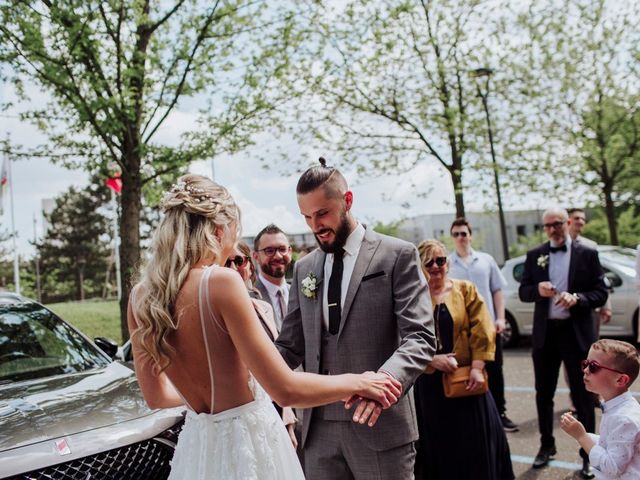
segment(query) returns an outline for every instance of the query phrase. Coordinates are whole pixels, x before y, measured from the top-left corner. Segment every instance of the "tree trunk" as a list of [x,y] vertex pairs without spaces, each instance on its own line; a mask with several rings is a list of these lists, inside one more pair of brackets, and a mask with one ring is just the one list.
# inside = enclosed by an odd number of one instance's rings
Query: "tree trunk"
[[603,193],[605,202],[605,208],[608,225],[609,229],[610,241],[611,245],[619,245],[615,212],[614,201],[613,203],[611,188],[606,185],[603,189]]
[[122,210],[120,220],[120,258],[122,293],[120,301],[121,327],[122,339],[124,343],[129,337],[127,322],[127,311],[132,280],[138,266],[140,258],[140,236],[139,231],[141,204],[141,188],[139,176],[140,159],[138,152],[132,152],[128,162],[129,169],[122,171],[122,180],[123,184],[121,202]]
[[84,287],[83,285],[84,281],[84,266],[83,264],[79,264],[77,268],[77,294],[78,298],[81,302],[85,300]]
[[453,168],[449,170],[454,190],[456,213],[456,217],[465,217],[465,211],[463,193],[462,178],[460,169]]

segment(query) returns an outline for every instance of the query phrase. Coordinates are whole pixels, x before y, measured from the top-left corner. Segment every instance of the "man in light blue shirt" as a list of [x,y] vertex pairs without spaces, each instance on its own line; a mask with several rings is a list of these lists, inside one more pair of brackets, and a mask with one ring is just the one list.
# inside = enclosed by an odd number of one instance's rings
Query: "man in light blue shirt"
[[455,246],[455,251],[449,256],[449,277],[457,279],[467,280],[473,282],[483,298],[492,317],[496,328],[496,353],[494,362],[487,362],[486,367],[489,378],[489,386],[499,412],[505,431],[512,432],[518,430],[518,426],[507,417],[504,390],[503,359],[502,346],[502,333],[506,327],[504,300],[502,290],[506,285],[506,281],[493,258],[487,253],[476,251],[471,248],[472,234],[472,227],[464,217],[455,219],[450,230]]

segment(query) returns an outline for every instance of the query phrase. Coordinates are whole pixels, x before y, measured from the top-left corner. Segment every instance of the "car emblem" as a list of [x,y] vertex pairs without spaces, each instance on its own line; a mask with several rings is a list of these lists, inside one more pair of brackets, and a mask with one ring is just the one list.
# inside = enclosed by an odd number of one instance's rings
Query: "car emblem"
[[57,440],[54,442],[57,453],[61,456],[71,454],[71,451],[69,447],[68,443],[66,439],[60,439],[62,440]]

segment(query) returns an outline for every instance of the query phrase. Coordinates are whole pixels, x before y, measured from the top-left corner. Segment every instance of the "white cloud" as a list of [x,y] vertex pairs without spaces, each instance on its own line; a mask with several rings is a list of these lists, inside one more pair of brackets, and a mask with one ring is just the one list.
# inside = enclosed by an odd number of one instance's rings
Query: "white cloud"
[[230,192],[236,201],[242,213],[242,235],[256,235],[262,228],[271,223],[278,225],[284,231],[290,233],[295,233],[304,232],[308,230],[302,216],[298,212],[293,212],[290,205],[278,204],[270,204],[266,206],[259,206],[249,199],[234,185],[229,187]]

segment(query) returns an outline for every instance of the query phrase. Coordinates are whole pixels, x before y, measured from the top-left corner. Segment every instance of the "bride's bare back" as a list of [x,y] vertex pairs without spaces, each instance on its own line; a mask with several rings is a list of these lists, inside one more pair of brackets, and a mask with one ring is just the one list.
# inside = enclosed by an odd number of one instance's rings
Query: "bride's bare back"
[[[197,268],[191,270],[176,299],[175,308],[178,327],[170,336],[168,341],[176,350],[166,374],[189,406],[198,413],[216,413],[253,401],[253,396],[248,386],[249,372],[246,366],[242,361],[222,319],[210,310],[212,296],[205,290],[199,300],[199,292],[206,269]],[[216,274],[214,266],[213,271],[207,272],[212,276]]]

